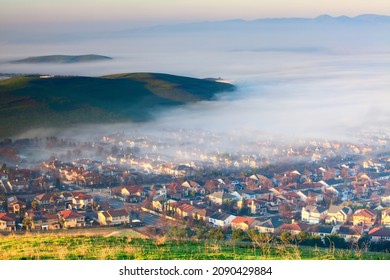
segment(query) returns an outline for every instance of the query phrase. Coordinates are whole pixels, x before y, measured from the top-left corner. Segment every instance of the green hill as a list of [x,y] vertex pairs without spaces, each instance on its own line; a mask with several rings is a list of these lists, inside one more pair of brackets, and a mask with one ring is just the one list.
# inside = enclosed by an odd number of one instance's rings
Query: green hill
[[131,74],[118,74],[100,77],[64,76],[49,77],[45,76],[20,76],[0,81],[0,138],[11,137],[31,129],[55,127],[69,127],[76,124],[95,123],[109,123],[129,121],[147,121],[153,119],[153,114],[160,110],[188,103],[204,100],[212,100],[217,92],[233,91],[235,87],[230,84],[201,79],[154,73],[135,73]]
[[87,54],[89,55],[56,55],[38,56],[30,57],[23,59],[19,60],[11,61],[11,63],[77,63],[88,62],[99,61],[110,60],[113,58],[106,56],[91,54]]

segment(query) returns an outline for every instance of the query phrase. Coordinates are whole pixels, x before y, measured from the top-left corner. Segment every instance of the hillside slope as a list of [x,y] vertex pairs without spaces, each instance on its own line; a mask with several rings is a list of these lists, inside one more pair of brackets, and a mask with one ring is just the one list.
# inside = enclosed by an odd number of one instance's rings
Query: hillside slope
[[30,57],[18,60],[12,61],[10,62],[13,63],[25,63],[29,64],[29,63],[33,64],[40,63],[77,63],[90,62],[99,61],[110,60],[113,58],[106,56],[91,54],[87,54],[89,55],[56,55],[38,56]]
[[147,121],[153,119],[152,115],[160,110],[192,102],[204,100],[212,100],[216,93],[231,91],[235,89],[234,85],[203,79],[199,79],[156,73],[134,73],[132,74],[118,74],[101,77],[61,76],[48,77],[38,76],[20,76],[0,81],[0,138],[11,137],[31,129],[57,127],[69,127],[76,124],[95,123],[108,123],[130,121]]

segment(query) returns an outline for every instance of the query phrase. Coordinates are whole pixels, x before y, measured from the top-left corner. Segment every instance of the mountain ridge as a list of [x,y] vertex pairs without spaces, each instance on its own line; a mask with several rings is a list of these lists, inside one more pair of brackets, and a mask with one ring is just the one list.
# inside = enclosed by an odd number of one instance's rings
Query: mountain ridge
[[235,91],[235,85],[214,81],[160,73],[144,73],[129,73],[108,75],[99,77],[73,76],[61,76],[35,75],[19,76],[0,81],[0,127],[0,137],[13,137],[28,130],[37,128],[66,127],[82,124],[111,123],[124,122],[143,122],[153,120],[159,111],[199,101],[214,100],[217,93]]
[[57,54],[57,55],[34,56],[33,56],[22,59],[10,61],[10,63],[18,64],[23,63],[29,64],[42,63],[56,63],[60,64],[79,63],[91,62],[100,61],[112,60],[112,58],[111,57],[93,54],[79,55],[62,55]]

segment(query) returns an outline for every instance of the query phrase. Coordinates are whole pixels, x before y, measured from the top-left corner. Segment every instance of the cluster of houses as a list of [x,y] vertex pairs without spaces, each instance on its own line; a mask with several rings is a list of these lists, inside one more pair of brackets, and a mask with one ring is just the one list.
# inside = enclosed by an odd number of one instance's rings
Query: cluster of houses
[[[84,159],[67,162],[54,159],[42,163],[36,168],[1,167],[0,172],[0,230],[5,231],[17,230],[21,225],[38,230],[54,230],[64,228],[126,224],[131,221],[129,209],[147,209],[161,215],[169,215],[176,219],[187,219],[202,220],[211,226],[247,230],[253,228],[259,231],[277,234],[288,231],[294,234],[305,231],[313,235],[325,236],[336,233],[350,241],[368,235],[374,240],[389,240],[390,221],[390,158],[386,155],[372,156],[375,148],[369,146],[328,142],[307,144],[300,148],[284,147],[273,144],[258,145],[259,154],[255,155],[233,154],[206,154],[198,150],[194,156],[198,161],[176,162],[165,160],[158,153],[162,143],[151,143],[148,139],[121,141],[113,136],[102,139],[105,149],[116,146],[109,155],[103,153],[106,158],[106,162]],[[113,196],[121,200],[126,207],[119,209],[114,208],[104,201],[96,201],[92,195],[75,189],[109,187]],[[267,167],[270,162],[282,161],[287,157],[310,160],[307,164],[280,164],[273,167]],[[248,173],[248,167],[261,169],[262,174]],[[350,155],[341,160],[337,155],[341,150]],[[164,174],[155,182],[152,174]],[[209,170],[225,170],[215,175]],[[185,158],[185,152],[179,152],[180,157]],[[264,157],[260,155],[264,149]]]
[[[388,178],[371,179],[367,174],[358,174],[341,180],[331,179],[314,182],[310,180],[301,181],[304,175],[295,170],[284,174],[277,180],[258,174],[254,174],[241,180],[221,179],[211,179],[202,183],[191,180],[175,180],[169,184],[155,185],[138,185],[114,187],[111,191],[113,196],[123,201],[124,205],[151,210],[160,215],[168,215],[180,220],[201,220],[210,226],[245,230],[252,229],[277,235],[285,231],[296,234],[302,231],[323,237],[336,233],[348,241],[355,241],[364,236],[368,236],[375,241],[390,241],[390,196],[388,185]],[[71,228],[128,224],[131,220],[129,207],[116,210],[103,200],[97,203],[92,195],[79,191],[48,192],[26,196],[16,195],[5,196],[0,213],[0,231],[15,231],[20,225],[35,230],[56,230],[64,228]]]
[[106,203],[95,203],[93,196],[83,192],[62,192],[61,194],[51,193],[44,193],[35,195],[28,198],[20,198],[17,196],[9,196],[5,202],[6,206],[6,211],[0,213],[0,231],[15,231],[22,228],[39,231],[64,229],[88,227],[94,225],[121,225],[130,223],[130,216],[129,211],[122,209],[115,209]]
[[[348,185],[345,181],[340,184],[340,180],[331,180],[315,182],[293,183],[277,186],[268,183],[268,179],[261,175],[253,175],[247,178],[245,183],[225,180],[208,180],[202,187],[199,183],[192,181],[185,181],[181,184],[170,184],[159,189],[153,198],[152,207],[155,211],[168,214],[183,219],[200,219],[215,227],[247,230],[252,228],[262,232],[272,233],[277,235],[287,231],[294,234],[304,231],[313,236],[324,237],[328,235],[338,234],[348,242],[353,242],[364,236],[368,236],[374,241],[390,241],[390,208],[388,186],[377,182],[389,182],[386,178],[382,180],[373,180],[365,174],[358,174]],[[189,193],[194,193],[197,199],[189,199]],[[293,171],[290,176],[298,176],[299,172]],[[266,184],[270,187],[261,187]],[[378,196],[377,192],[383,194]],[[361,192],[362,188],[366,191]]]

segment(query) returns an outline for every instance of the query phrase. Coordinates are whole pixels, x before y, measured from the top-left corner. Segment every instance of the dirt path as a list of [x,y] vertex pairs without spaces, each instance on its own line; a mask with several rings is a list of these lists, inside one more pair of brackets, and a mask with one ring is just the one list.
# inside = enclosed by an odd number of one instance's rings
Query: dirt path
[[115,236],[119,234],[119,231],[114,231],[112,232],[105,236],[108,237]]

